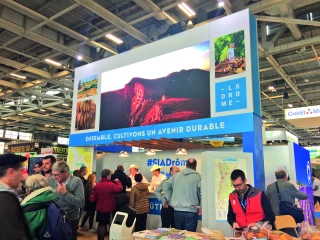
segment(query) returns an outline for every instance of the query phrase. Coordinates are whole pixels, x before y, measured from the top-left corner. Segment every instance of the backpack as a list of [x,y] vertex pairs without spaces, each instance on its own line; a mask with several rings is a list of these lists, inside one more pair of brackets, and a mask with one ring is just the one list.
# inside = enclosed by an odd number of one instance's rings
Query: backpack
[[23,207],[23,212],[31,212],[47,208],[48,213],[46,223],[47,223],[46,230],[46,231],[43,236],[40,236],[39,239],[43,240],[47,239],[54,240],[67,240],[71,239],[72,231],[71,225],[69,220],[67,218],[66,212],[60,208],[59,207],[56,203],[52,202],[50,203],[37,203],[29,205]]

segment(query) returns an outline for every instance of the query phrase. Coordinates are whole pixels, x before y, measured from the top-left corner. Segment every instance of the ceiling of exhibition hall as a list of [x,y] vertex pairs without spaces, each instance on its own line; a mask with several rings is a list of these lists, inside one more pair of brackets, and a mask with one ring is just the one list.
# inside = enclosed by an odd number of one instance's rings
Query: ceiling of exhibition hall
[[[262,106],[264,123],[268,129],[284,129],[298,136],[302,141],[315,143],[320,141],[319,127],[295,127],[284,120],[284,110],[291,107],[320,105],[320,34],[320,0],[166,0],[94,0],[90,1],[78,0],[0,0],[0,129],[4,128],[17,131],[54,133],[63,136],[69,136],[72,108],[74,68],[117,54],[117,42],[105,36],[110,33],[132,48],[169,36],[169,26],[177,22],[184,22],[187,29],[189,17],[181,10],[181,4],[186,4],[197,14],[191,17],[194,28],[205,15],[211,19],[218,18],[249,8],[258,20],[260,74]],[[285,91],[289,99],[283,98]]]

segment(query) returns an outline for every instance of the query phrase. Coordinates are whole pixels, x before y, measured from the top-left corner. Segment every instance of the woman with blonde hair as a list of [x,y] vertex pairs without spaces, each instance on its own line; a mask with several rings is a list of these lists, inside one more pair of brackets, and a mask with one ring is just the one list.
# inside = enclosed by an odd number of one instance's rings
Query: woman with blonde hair
[[81,227],[81,230],[85,230],[84,227],[85,224],[88,219],[89,219],[89,231],[92,232],[96,232],[96,231],[93,227],[94,218],[95,214],[96,207],[96,203],[90,201],[90,199],[91,193],[96,184],[96,175],[94,174],[90,174],[88,177],[84,192],[85,194],[85,202],[84,211],[86,211],[86,215],[84,216],[80,227]]
[[[49,204],[53,202],[55,198],[51,187],[48,186],[48,182],[47,178],[39,174],[35,174],[27,178],[25,183],[27,195],[21,204],[23,208],[24,207],[34,204],[42,203]],[[43,208],[38,210],[27,212],[24,213],[27,222],[32,236],[34,240],[38,239],[42,239],[45,233],[47,225],[46,226],[47,220],[47,216],[48,208]]]

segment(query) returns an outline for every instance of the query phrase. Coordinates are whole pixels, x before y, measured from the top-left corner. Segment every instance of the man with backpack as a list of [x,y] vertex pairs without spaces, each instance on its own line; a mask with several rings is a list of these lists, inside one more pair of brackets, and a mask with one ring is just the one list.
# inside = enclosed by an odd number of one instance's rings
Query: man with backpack
[[85,201],[83,185],[81,179],[77,177],[69,175],[69,166],[64,162],[58,162],[53,165],[52,170],[52,176],[48,180],[49,186],[53,188],[54,194],[57,199],[58,197],[57,205],[67,213],[67,217],[71,224],[72,230],[72,240],[77,240],[77,235],[78,221],[80,208],[83,208]]
[[32,240],[24,217],[23,212],[20,206],[18,198],[14,190],[19,187],[22,177],[22,173],[23,167],[22,163],[28,159],[24,157],[12,154],[4,154],[0,156],[0,215],[1,213],[0,222],[0,240]]

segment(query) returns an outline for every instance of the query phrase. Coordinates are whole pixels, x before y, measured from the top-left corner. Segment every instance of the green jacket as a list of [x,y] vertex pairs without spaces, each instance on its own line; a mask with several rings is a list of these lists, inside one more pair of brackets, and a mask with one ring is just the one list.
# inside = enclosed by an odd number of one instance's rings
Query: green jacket
[[[24,213],[25,215],[26,222],[28,223],[29,229],[33,238],[31,239],[36,240],[39,238],[36,236],[41,236],[45,233],[47,221],[47,209],[40,209],[40,210],[29,212]],[[35,191],[33,192],[24,199],[21,203],[22,207],[36,203],[51,203],[55,198],[51,187],[47,187]]]

